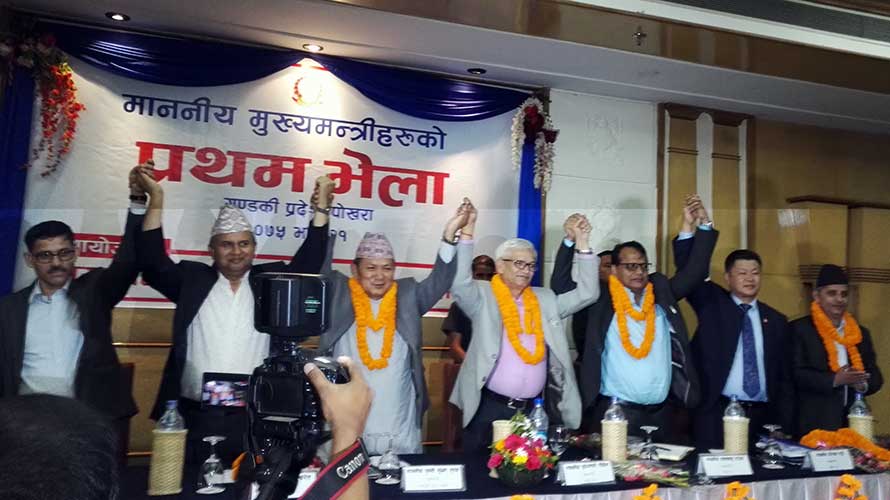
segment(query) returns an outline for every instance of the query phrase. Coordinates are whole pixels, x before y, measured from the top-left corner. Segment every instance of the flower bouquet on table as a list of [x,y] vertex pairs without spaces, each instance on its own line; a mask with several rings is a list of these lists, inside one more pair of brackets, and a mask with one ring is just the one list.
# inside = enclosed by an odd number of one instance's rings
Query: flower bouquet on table
[[881,447],[873,443],[850,428],[842,428],[837,431],[813,430],[801,439],[801,444],[813,448],[819,449],[845,447],[850,448],[855,464],[858,468],[867,472],[885,472],[890,470],[890,450]]
[[535,435],[531,422],[525,415],[518,412],[511,420],[511,433],[503,439],[491,444],[491,454],[488,461],[488,467],[495,470],[500,481],[506,485],[516,487],[526,487],[534,485],[542,481],[548,470],[552,469],[558,460],[558,456],[551,452],[544,441]]
[[657,483],[669,486],[680,487],[689,487],[689,471],[681,467],[672,467],[647,461],[629,461],[621,463],[613,463],[613,468],[616,475],[626,482],[645,481],[643,482]]

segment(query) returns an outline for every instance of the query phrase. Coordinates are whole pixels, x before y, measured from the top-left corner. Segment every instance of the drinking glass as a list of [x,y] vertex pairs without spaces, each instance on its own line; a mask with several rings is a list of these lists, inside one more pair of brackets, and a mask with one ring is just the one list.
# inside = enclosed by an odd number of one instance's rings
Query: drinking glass
[[785,469],[784,465],[782,464],[783,458],[781,448],[775,436],[776,436],[777,431],[781,429],[781,425],[771,424],[767,424],[763,426],[768,432],[768,439],[763,452],[763,467],[767,469]]
[[382,476],[374,482],[378,484],[388,485],[400,483],[400,475],[401,463],[399,458],[393,449],[393,438],[390,434],[386,451],[380,458],[377,468],[380,472]]
[[567,449],[569,441],[569,430],[562,425],[552,425],[549,430],[549,446],[554,453],[559,456]]
[[654,461],[658,460],[657,448],[652,441],[652,433],[660,428],[656,426],[642,426],[639,428],[646,433],[646,442],[641,450],[641,458],[645,460]]
[[211,449],[211,453],[201,466],[196,493],[201,494],[217,494],[225,491],[225,487],[219,486],[224,481],[224,468],[216,453],[215,445],[227,438],[223,436],[208,436],[203,438],[203,441],[209,443]]

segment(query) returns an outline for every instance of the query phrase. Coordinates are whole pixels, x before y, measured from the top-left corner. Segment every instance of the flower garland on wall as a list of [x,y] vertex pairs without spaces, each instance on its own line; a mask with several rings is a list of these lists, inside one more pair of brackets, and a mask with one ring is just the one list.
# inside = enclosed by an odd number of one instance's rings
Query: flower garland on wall
[[549,115],[544,109],[543,103],[536,97],[530,97],[520,106],[513,119],[512,126],[512,160],[515,170],[520,167],[523,145],[527,143],[533,143],[535,152],[534,173],[535,171],[534,186],[545,193],[550,189],[555,153],[554,144],[557,138],[559,131],[553,128],[553,124]]
[[32,151],[30,159],[25,167],[29,167],[42,158],[44,162],[43,176],[49,175],[57,169],[62,159],[69,153],[76,134],[76,126],[80,113],[86,108],[77,99],[77,91],[66,55],[55,45],[55,39],[52,35],[47,34],[39,37],[31,35],[12,35],[0,44],[0,56],[5,60],[10,80],[17,66],[30,71],[35,80],[40,100],[41,135],[39,143]]

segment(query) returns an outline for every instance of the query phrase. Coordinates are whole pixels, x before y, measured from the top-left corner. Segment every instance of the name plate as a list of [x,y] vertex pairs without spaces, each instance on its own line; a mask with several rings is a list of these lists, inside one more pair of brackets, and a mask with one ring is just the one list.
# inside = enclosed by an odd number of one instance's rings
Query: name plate
[[703,473],[709,477],[745,476],[754,474],[750,461],[749,457],[746,453],[741,455],[735,454],[731,455],[727,454],[701,454],[698,461],[697,474]]
[[612,483],[616,480],[611,461],[567,461],[559,463],[557,480],[567,486],[573,486],[593,484]]
[[841,471],[850,470],[854,469],[854,464],[849,449],[841,448],[842,449],[819,450],[809,451],[804,461],[803,468],[811,468],[816,472]]
[[401,490],[406,493],[437,492],[465,491],[466,487],[464,464],[442,465],[410,466],[401,468]]

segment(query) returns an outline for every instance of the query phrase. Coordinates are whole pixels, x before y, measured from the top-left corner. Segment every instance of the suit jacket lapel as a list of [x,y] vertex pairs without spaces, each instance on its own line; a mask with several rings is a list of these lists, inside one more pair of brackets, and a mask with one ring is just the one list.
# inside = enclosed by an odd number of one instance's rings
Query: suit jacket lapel
[[9,350],[11,354],[12,374],[14,374],[16,387],[10,388],[17,393],[23,364],[26,331],[29,306],[28,300],[36,283],[35,283],[16,294],[14,310],[15,313],[11,319],[13,323],[10,327]]

